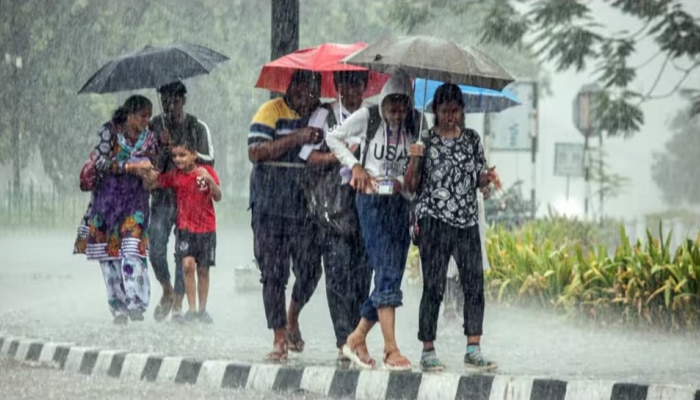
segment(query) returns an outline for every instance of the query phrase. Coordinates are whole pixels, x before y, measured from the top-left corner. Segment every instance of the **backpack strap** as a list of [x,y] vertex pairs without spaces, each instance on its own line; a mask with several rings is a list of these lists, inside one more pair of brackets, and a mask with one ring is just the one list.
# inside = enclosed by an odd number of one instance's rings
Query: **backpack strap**
[[329,112],[327,116],[326,121],[327,123],[329,128],[331,128],[335,127],[338,123],[333,109],[330,103],[323,103],[319,106],[323,108],[324,108]]
[[379,110],[379,105],[373,105],[368,107],[369,115],[365,139],[365,143],[364,150],[362,153],[361,165],[363,168],[365,167],[367,155],[369,148],[370,141],[374,138],[379,127],[382,119]]

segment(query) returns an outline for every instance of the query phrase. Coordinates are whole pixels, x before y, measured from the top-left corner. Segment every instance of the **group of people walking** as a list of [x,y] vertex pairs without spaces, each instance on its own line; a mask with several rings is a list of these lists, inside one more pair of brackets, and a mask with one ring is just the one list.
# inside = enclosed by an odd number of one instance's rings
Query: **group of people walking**
[[[475,368],[492,369],[497,365],[485,359],[480,350],[484,308],[482,256],[478,226],[477,190],[487,191],[494,174],[487,166],[478,133],[464,127],[464,102],[460,88],[446,83],[437,90],[433,101],[434,127],[428,131],[420,113],[414,110],[412,81],[401,70],[391,76],[383,88],[378,105],[363,105],[362,96],[369,78],[366,72],[338,72],[333,75],[339,99],[328,105],[320,102],[321,75],[300,69],[293,74],[286,95],[264,103],[253,118],[248,137],[248,154],[253,165],[250,202],[256,257],[261,273],[268,328],[274,331],[273,346],[267,360],[285,361],[288,351],[303,352],[304,344],[299,325],[299,313],[311,296],[325,267],[327,295],[340,361],[347,360],[362,368],[372,368],[377,364],[366,346],[366,337],[378,322],[384,339],[383,366],[391,370],[411,370],[411,362],[400,352],[395,333],[396,309],[402,305],[401,285],[413,228],[414,239],[420,249],[424,288],[420,307],[418,339],[424,344],[420,367],[431,372],[445,369],[435,350],[437,319],[445,289],[448,261],[452,255],[457,262],[464,294],[464,331],[467,341],[464,364]],[[328,204],[314,200],[314,191],[329,190],[324,179],[318,179],[319,173],[331,174],[338,197],[348,193],[344,201],[334,201],[335,208],[327,209]],[[285,289],[291,269],[296,278],[289,307],[285,308]],[[323,124],[316,123],[319,115],[326,118]],[[356,218],[346,218],[349,209]]]
[[[400,352],[395,333],[396,309],[402,305],[401,286],[411,239],[419,246],[423,278],[423,291],[418,319],[418,339],[424,346],[419,366],[429,372],[446,368],[435,350],[437,319],[445,290],[448,262],[452,256],[457,263],[464,300],[465,365],[482,369],[494,369],[496,364],[484,358],[480,350],[484,309],[482,255],[478,226],[477,190],[488,191],[493,175],[486,162],[478,134],[464,126],[464,103],[460,89],[451,83],[440,86],[433,99],[434,126],[429,130],[422,114],[414,110],[412,82],[401,70],[393,74],[384,86],[377,105],[364,104],[363,95],[369,79],[366,71],[335,72],[333,81],[340,98],[329,104],[320,103],[321,74],[306,70],[294,71],[285,94],[264,103],[253,117],[248,134],[248,156],[253,165],[250,181],[250,206],[255,258],[259,267],[267,326],[273,333],[273,346],[266,358],[272,362],[285,362],[289,351],[302,352],[305,348],[298,317],[312,296],[324,271],[328,303],[340,361],[368,369],[377,365],[366,344],[366,337],[378,322],[384,341],[382,364],[390,370],[410,370],[413,364]],[[214,322],[206,307],[210,267],[215,265],[216,221],[213,203],[222,199],[209,132],[204,123],[183,111],[186,89],[180,81],[158,88],[164,114],[151,118],[152,104],[145,96],[131,96],[100,129],[93,159],[97,176],[89,206],[78,233],[75,251],[101,263],[110,309],[116,324],[142,320],[151,298],[147,262],[149,256],[156,278],[162,286],[162,296],[154,310],[155,320]],[[167,261],[167,243],[175,229],[175,279],[172,283]],[[286,305],[286,287],[291,271],[295,277],[290,303]],[[183,299],[187,299],[188,311],[182,312]]]

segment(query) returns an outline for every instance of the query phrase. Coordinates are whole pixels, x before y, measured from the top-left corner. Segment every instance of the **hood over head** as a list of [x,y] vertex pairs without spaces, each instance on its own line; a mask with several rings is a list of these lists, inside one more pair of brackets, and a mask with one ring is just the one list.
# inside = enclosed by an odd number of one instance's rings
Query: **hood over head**
[[384,85],[380,94],[379,109],[380,115],[384,118],[382,111],[382,105],[387,96],[399,94],[407,96],[410,100],[409,109],[413,109],[413,97],[414,91],[410,77],[402,70],[397,70]]

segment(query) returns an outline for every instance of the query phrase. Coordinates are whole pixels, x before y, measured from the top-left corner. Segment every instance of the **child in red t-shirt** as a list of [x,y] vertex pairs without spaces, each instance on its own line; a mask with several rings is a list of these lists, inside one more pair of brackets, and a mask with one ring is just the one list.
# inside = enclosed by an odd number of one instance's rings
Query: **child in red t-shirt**
[[[196,165],[198,154],[194,145],[187,143],[179,143],[172,146],[171,152],[176,169],[166,172],[158,177],[157,186],[164,188],[173,188],[176,197],[177,213],[177,227],[175,248],[177,265],[183,267],[185,292],[189,309],[183,317],[181,310],[174,309],[172,319],[176,321],[197,321],[208,323],[214,322],[206,310],[209,285],[209,268],[215,265],[216,233],[216,219],[213,201],[221,201],[222,195],[217,174],[210,165]],[[199,311],[196,302],[196,294],[199,301]],[[195,270],[197,277],[197,285],[195,288]],[[181,301],[176,301],[174,305],[181,304]],[[176,293],[178,297],[183,293]]]

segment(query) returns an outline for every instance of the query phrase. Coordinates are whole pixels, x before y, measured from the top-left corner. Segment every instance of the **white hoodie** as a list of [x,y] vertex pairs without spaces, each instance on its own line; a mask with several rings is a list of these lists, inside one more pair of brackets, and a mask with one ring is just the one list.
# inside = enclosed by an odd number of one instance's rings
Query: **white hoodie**
[[[328,133],[326,140],[329,147],[344,166],[351,168],[360,162],[347,147],[347,143],[361,143],[361,154],[367,153],[365,169],[371,177],[378,178],[386,176],[398,180],[403,186],[403,172],[408,161],[408,149],[410,145],[410,137],[403,128],[397,143],[389,144],[386,135],[388,125],[383,117],[381,105],[387,96],[394,94],[400,94],[407,95],[411,100],[411,108],[413,104],[413,88],[409,77],[403,71],[398,71],[387,81],[382,90],[379,111],[382,120],[375,135],[369,143],[369,149],[365,149],[366,132],[370,114],[368,108],[361,108],[348,117],[341,126]],[[407,111],[412,112],[412,108]]]

